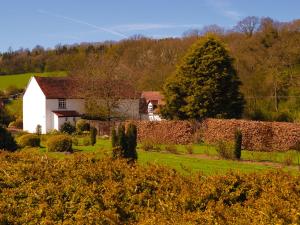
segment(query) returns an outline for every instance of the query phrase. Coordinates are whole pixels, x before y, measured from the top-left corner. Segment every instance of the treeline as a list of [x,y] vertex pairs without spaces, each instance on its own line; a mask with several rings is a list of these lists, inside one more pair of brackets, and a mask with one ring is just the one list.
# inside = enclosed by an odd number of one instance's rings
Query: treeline
[[161,90],[165,81],[175,70],[177,64],[190,46],[198,39],[207,33],[213,33],[225,42],[231,55],[235,60],[235,67],[243,84],[242,91],[247,102],[243,117],[262,120],[297,121],[300,116],[300,92],[299,88],[300,80],[300,19],[289,22],[280,22],[267,18],[247,17],[239,22],[230,31],[216,25],[207,26],[200,30],[190,30],[184,33],[183,38],[152,39],[141,36],[136,36],[132,38],[118,42],[112,42],[89,44],[82,44],[66,46],[59,45],[49,51],[39,45],[30,51],[22,49],[15,51],[9,51],[1,55],[0,66],[0,74],[7,74],[33,72],[57,71],[62,70],[72,72],[83,65],[92,57],[100,57],[109,54],[112,49],[119,54],[119,60],[122,65],[126,74],[138,91],[145,90]]

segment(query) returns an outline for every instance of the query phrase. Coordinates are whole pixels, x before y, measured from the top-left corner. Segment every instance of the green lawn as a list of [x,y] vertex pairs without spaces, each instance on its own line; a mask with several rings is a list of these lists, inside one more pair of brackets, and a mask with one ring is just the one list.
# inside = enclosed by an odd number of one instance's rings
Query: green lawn
[[[276,162],[282,162],[284,158],[288,153],[277,153],[257,152],[243,151],[242,157],[242,161],[226,160],[218,159],[216,150],[215,150],[214,146],[206,145],[193,145],[194,150],[194,154],[187,154],[186,151],[185,146],[181,145],[176,145],[179,154],[174,154],[164,151],[165,145],[160,146],[162,150],[161,152],[142,151],[140,144],[138,147],[138,162],[145,166],[149,163],[154,163],[167,166],[175,169],[186,174],[197,172],[202,172],[205,174],[209,174],[224,173],[230,170],[237,170],[243,172],[251,172],[275,169],[282,167],[286,170],[296,171],[295,167],[291,168],[285,167],[284,164],[281,165]],[[95,146],[75,146],[73,147],[76,153],[92,153],[96,154],[100,157],[106,154],[111,156],[111,144],[110,140],[98,139]],[[60,158],[68,157],[72,155],[63,153],[46,153],[50,156]],[[78,138],[80,144],[82,144],[83,136]],[[42,153],[47,151],[45,147],[41,147]],[[42,146],[45,146],[45,142],[42,142]],[[249,162],[244,160],[251,160],[254,162]],[[272,162],[276,163],[273,166]],[[266,161],[270,163],[263,163]],[[296,158],[294,158],[295,162]]]
[[22,74],[8,75],[0,76],[0,90],[4,90],[8,88],[10,86],[15,86],[19,88],[25,88],[31,76],[65,76],[66,74],[66,72],[62,71],[57,71],[59,72],[55,72],[37,73],[28,73]]

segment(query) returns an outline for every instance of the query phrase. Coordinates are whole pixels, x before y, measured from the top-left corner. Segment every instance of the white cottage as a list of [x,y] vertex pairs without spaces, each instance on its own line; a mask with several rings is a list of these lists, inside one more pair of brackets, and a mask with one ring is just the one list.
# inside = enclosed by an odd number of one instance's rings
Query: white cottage
[[30,80],[24,95],[23,98],[23,130],[35,133],[37,125],[41,125],[42,133],[46,133],[54,129],[59,130],[62,124],[69,121],[73,124],[80,118],[80,115],[84,113],[84,100],[77,97],[69,79],[60,77],[39,77],[34,76]]

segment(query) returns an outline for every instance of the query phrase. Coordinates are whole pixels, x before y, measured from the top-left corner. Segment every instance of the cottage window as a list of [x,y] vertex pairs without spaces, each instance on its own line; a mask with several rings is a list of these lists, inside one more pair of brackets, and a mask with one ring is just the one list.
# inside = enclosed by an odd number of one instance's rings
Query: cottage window
[[61,109],[66,109],[66,99],[58,99],[58,108]]

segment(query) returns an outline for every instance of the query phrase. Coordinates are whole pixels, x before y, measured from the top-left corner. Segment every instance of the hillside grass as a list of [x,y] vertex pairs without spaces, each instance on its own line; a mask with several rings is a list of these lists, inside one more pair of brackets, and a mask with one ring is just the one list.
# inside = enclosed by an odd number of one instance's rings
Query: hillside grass
[[28,73],[22,74],[4,75],[0,76],[0,90],[4,90],[11,86],[15,86],[18,88],[25,88],[28,83],[29,79],[33,76],[41,76],[46,77],[51,76],[65,76],[68,74],[64,71],[58,71],[56,72],[35,73]]

